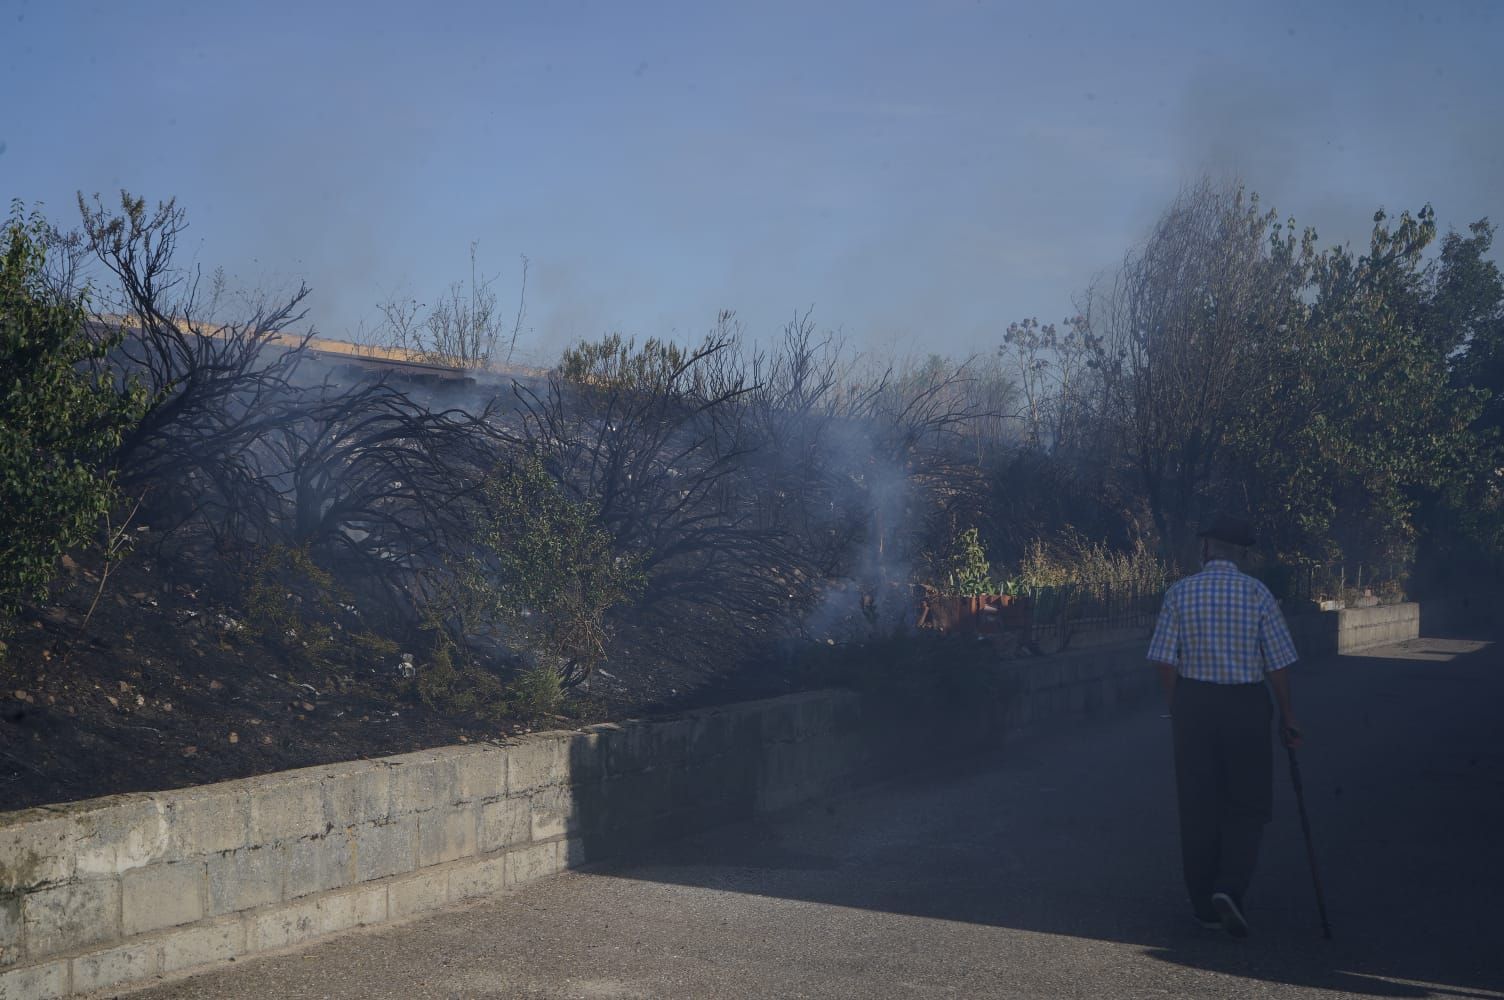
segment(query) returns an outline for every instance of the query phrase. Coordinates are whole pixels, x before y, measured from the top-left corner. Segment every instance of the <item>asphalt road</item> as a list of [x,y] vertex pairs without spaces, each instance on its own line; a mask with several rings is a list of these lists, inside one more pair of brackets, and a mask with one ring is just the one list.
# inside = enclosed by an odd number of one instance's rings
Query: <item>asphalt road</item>
[[681,843],[638,861],[558,876],[505,896],[401,926],[349,935],[294,953],[257,959],[136,994],[150,998],[703,997],[1504,997],[1504,648],[1477,641],[1422,639],[1367,655],[1297,666],[1294,697],[1308,738],[1300,762],[1335,938],[1322,941],[1294,800],[1282,765],[1274,820],[1247,910],[1254,934],[1242,943],[1192,923],[1179,880],[1168,727],[1157,704],[1105,722],[1080,724],[1013,743],[984,770],[866,789],[777,819]]

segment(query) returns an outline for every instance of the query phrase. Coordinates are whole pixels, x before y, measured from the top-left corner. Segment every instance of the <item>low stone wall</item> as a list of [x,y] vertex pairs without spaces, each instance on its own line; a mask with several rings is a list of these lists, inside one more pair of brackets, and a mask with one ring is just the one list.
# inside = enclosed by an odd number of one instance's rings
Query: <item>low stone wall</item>
[[1480,589],[1446,598],[1426,601],[1422,605],[1420,626],[1424,635],[1437,635],[1460,629],[1489,624],[1499,621],[1501,613],[1504,609],[1504,592],[1487,589]]
[[545,733],[506,747],[474,745],[287,772],[177,791],[118,796],[0,815],[0,971],[0,998],[47,998],[92,991],[307,941],[360,925],[383,923],[518,885],[647,840],[685,833],[826,794],[861,769],[860,703],[852,693],[825,691],[705,711],[672,721],[599,726],[582,733]]
[[1382,645],[1416,638],[1420,635],[1421,607],[1418,603],[1409,602],[1390,605],[1325,612],[1313,612],[1290,616],[1287,620],[1301,657],[1309,658],[1335,653],[1346,654]]
[[1337,653],[1345,654],[1415,638],[1420,636],[1421,609],[1419,603],[1407,602],[1369,608],[1347,609],[1336,612],[1338,620],[1337,631]]

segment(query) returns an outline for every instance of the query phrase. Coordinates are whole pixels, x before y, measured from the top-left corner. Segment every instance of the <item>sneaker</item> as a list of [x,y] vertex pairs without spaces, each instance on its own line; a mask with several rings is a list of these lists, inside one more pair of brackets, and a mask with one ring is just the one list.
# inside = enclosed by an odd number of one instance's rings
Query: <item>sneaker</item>
[[1221,926],[1232,936],[1238,938],[1248,937],[1249,925],[1237,902],[1227,893],[1219,892],[1212,895],[1212,902],[1221,917]]
[[1223,926],[1220,918],[1214,917],[1206,917],[1199,914],[1193,914],[1193,918],[1200,927],[1209,930],[1221,930]]

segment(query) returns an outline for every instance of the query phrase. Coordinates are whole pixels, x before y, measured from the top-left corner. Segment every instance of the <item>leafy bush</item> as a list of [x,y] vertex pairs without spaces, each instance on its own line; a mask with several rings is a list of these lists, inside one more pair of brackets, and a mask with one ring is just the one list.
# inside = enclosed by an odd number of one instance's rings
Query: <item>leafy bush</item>
[[417,667],[415,685],[419,697],[427,705],[450,714],[479,714],[493,718],[499,717],[506,707],[506,695],[499,678],[462,656],[456,663],[456,655],[462,653],[457,646],[441,633],[427,662]]
[[961,533],[953,543],[949,559],[949,566],[945,581],[947,593],[954,596],[967,597],[997,593],[996,586],[991,574],[991,566],[977,528],[973,527]]
[[634,555],[616,553],[610,533],[599,524],[592,504],[568,497],[539,461],[527,458],[487,482],[482,492],[485,499],[477,540],[492,573],[485,591],[493,599],[489,610],[536,653],[555,662],[563,676],[575,681],[584,680],[605,657],[612,631],[607,612],[638,594],[644,582]]
[[1028,588],[1069,588],[1093,598],[1103,598],[1113,594],[1153,594],[1162,591],[1176,575],[1173,568],[1160,559],[1140,537],[1128,550],[1116,550],[1101,542],[1090,542],[1077,532],[1069,530],[1052,543],[1036,539],[1028,548],[1020,565],[1019,579]]
[[518,672],[507,689],[506,693],[512,714],[531,720],[559,715],[563,707],[565,691],[560,674],[547,664],[538,664],[524,668]]
[[[613,631],[608,612],[640,591],[642,580],[637,558],[615,551],[610,534],[597,523],[594,506],[568,497],[537,459],[524,458],[484,482],[475,511],[471,555],[431,583],[422,627],[437,634],[436,643],[445,655],[471,663],[476,641],[488,636],[556,674],[558,684],[570,685],[583,681],[604,658]],[[537,677],[519,681],[515,700],[540,704],[550,702]]]
[[246,612],[250,623],[270,643],[293,659],[310,666],[323,663],[335,646],[326,623],[337,615],[334,579],[328,572],[315,563],[307,549],[276,545],[264,549],[247,570],[245,590]]
[[0,522],[0,623],[14,616],[22,601],[39,596],[55,574],[55,566],[66,549],[89,542],[94,527],[117,499],[114,475],[108,464],[125,431],[145,412],[145,393],[132,382],[122,388],[108,370],[97,366],[119,340],[93,337],[86,327],[84,296],[70,297],[49,291],[44,280],[46,225],[39,215],[24,217],[17,202],[0,237],[0,510],[6,512]]

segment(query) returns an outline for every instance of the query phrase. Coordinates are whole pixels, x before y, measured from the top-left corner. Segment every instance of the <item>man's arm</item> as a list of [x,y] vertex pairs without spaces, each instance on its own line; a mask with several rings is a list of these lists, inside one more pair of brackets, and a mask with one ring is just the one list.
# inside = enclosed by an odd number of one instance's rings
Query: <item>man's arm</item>
[[1178,657],[1179,635],[1179,624],[1171,594],[1167,594],[1160,610],[1148,652],[1147,658],[1158,670],[1168,710],[1173,711],[1173,699],[1177,670],[1174,664]]
[[1280,713],[1281,721],[1281,734],[1286,744],[1292,748],[1299,748],[1301,741],[1301,735],[1293,711],[1288,673],[1286,668],[1269,671],[1266,675]]
[[1155,661],[1154,665],[1158,670],[1161,684],[1166,701],[1167,710],[1173,710],[1173,700],[1177,671],[1174,665],[1163,662]]
[[1259,635],[1261,651],[1265,664],[1265,674],[1281,715],[1281,734],[1287,746],[1295,748],[1301,744],[1301,734],[1294,715],[1291,700],[1289,676],[1287,668],[1297,660],[1298,654],[1279,606],[1270,593],[1264,588],[1261,603]]

